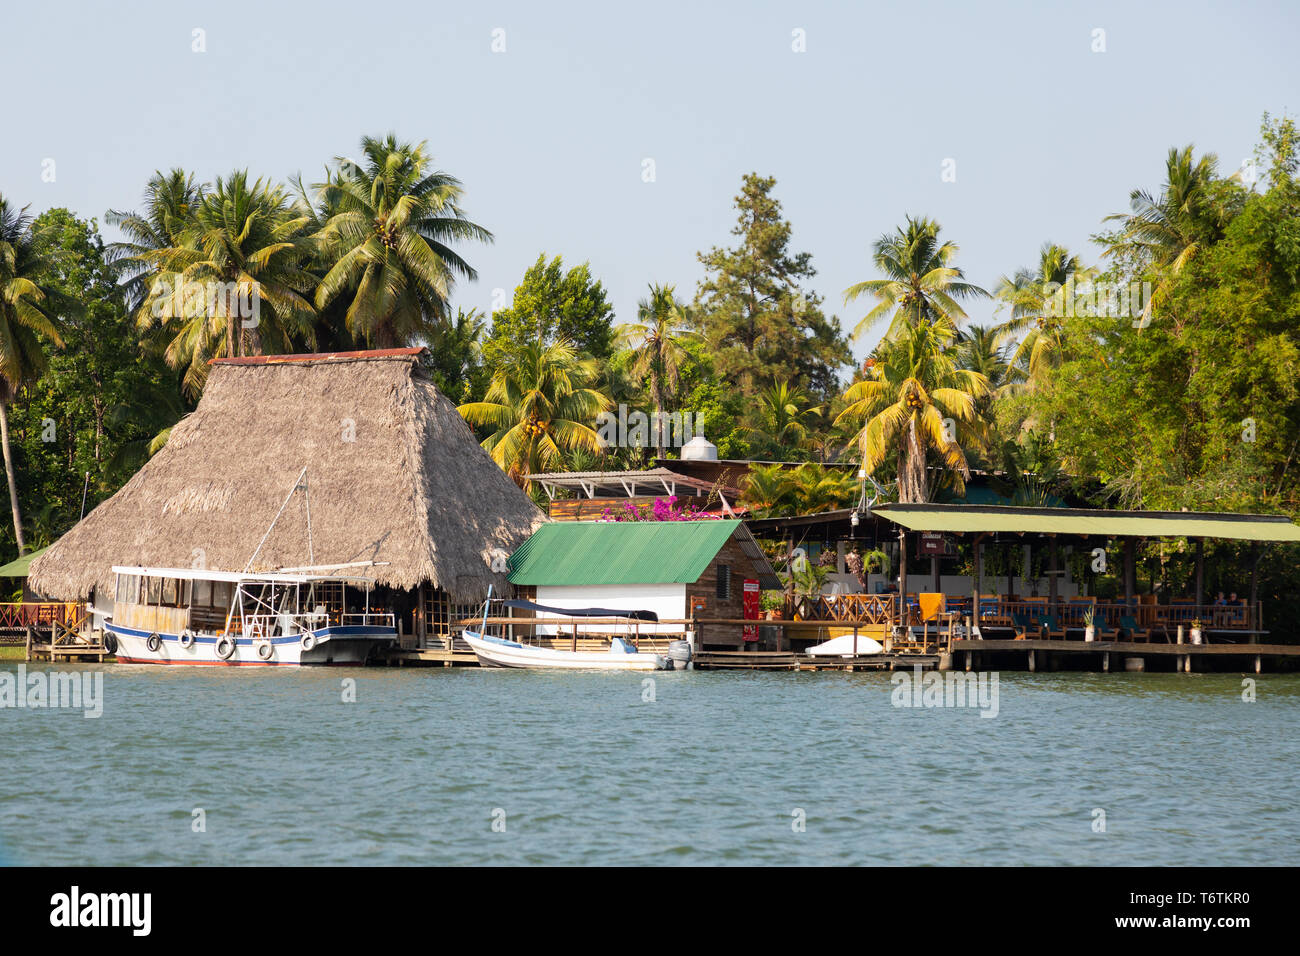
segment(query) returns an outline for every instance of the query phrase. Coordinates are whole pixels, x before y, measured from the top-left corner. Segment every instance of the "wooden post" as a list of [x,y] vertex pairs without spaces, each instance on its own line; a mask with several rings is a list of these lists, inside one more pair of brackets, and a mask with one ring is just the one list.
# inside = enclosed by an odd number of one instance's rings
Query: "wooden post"
[[424,649],[427,645],[427,628],[425,583],[421,582],[417,589],[417,602],[415,635],[418,647]]
[[1028,653],[1028,671],[1032,673],[1035,672],[1036,666],[1035,653],[1032,649]]
[[931,555],[931,582],[932,592],[938,593],[941,589],[939,563],[939,557],[936,555]]
[[1204,537],[1196,538],[1195,557],[1195,604],[1198,609],[1196,616],[1200,616],[1200,608],[1204,603]]
[[897,623],[906,628],[908,623],[907,602],[907,563],[906,530],[900,526],[899,533],[899,613]]
[[1013,580],[1011,568],[1010,557],[1013,546],[1009,544],[1004,546],[1003,555],[1006,568],[1006,597],[1008,602],[1012,601],[1013,593]]
[[1103,672],[1108,673],[1110,668],[1110,652],[1103,652],[1102,661]]
[[1048,538],[1049,554],[1049,606],[1052,612],[1055,612],[1059,600],[1057,575],[1058,569],[1058,550],[1056,538]]
[[980,592],[983,574],[983,561],[982,557],[983,541],[985,535],[981,534],[974,541],[974,577],[972,595],[972,616],[974,624],[977,628],[980,623]]
[[1136,587],[1136,541],[1131,537],[1125,538],[1124,571],[1125,604],[1131,607]]
[[[1262,613],[1258,609],[1258,570],[1261,557],[1260,545],[1256,542],[1252,547],[1252,559],[1250,585],[1250,608],[1248,612],[1248,619],[1254,619],[1251,630],[1262,630]],[[1259,637],[1256,633],[1254,640],[1258,642]]]

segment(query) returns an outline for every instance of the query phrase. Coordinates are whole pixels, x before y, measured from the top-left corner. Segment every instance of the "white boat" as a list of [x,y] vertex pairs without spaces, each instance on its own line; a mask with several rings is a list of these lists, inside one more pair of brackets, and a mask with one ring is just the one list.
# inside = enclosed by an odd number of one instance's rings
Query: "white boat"
[[[491,601],[490,594],[483,611],[483,623],[478,630],[465,630],[461,635],[474,651],[481,665],[487,667],[623,670],[645,671],[677,668],[683,670],[691,658],[690,645],[685,641],[672,641],[668,656],[641,652],[628,640],[616,636],[611,638],[609,648],[602,651],[569,651],[529,645],[502,636],[487,634],[488,607]],[[577,618],[616,618],[628,621],[658,621],[655,612],[618,610],[598,608],[572,609],[550,607],[519,600],[502,602],[508,607]]]
[[[852,633],[842,635],[808,649],[806,654],[816,656],[853,656],[855,652],[855,637]],[[883,652],[883,645],[868,636],[860,634],[856,636],[856,655],[878,654]]]
[[[353,575],[292,572],[257,574],[172,568],[116,567],[115,607],[104,623],[106,645],[121,663],[229,666],[290,666],[310,664],[364,664],[375,649],[397,640],[394,614],[369,610],[370,579]],[[349,591],[365,593],[360,607],[348,608]]]

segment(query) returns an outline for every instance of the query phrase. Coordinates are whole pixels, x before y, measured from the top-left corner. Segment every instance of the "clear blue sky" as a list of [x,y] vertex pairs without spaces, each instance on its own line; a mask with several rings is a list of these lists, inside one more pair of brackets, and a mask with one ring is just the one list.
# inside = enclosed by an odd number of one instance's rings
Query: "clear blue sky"
[[[388,132],[429,143],[439,165],[465,181],[469,214],[497,234],[494,246],[465,248],[481,279],[459,287],[455,304],[489,309],[496,287],[510,292],[540,251],[590,263],[626,320],[649,281],[675,283],[689,298],[702,274],[695,253],[731,240],[732,200],[746,171],[775,176],[797,249],[813,253],[816,289],[850,329],[866,308],[841,305],[844,287],[870,276],[869,243],[911,214],[929,214],[961,248],[958,264],[980,285],[1033,260],[1046,239],[1097,255],[1087,241],[1106,213],[1123,211],[1132,187],[1158,187],[1167,148],[1187,143],[1216,152],[1229,172],[1253,151],[1262,112],[1300,114],[1300,6],[1293,2],[907,3],[426,3],[138,2],[79,4],[49,1],[4,6],[0,21],[8,86],[0,164],[0,193],[35,212],[58,204],[101,219],[106,208],[134,208],[150,173],[179,164],[206,180],[238,167],[281,179],[300,171],[310,183],[335,154],[355,155],[360,135]],[[206,53],[191,52],[193,29],[206,30]],[[42,182],[42,160],[55,159],[55,183]],[[956,183],[940,179],[946,158],[956,160]],[[1105,53],[1091,52],[1096,28],[1105,30]],[[491,51],[497,28],[505,30],[505,53]],[[806,53],[793,52],[794,30],[804,30]],[[646,158],[655,162],[656,182],[641,180]],[[976,306],[971,318],[986,322],[992,307]],[[874,336],[854,345],[863,355]]]

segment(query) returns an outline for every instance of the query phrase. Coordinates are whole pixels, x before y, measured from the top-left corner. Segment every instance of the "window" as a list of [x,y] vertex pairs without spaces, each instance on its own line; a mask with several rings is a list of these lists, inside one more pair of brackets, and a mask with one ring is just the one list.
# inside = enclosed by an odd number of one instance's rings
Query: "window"
[[145,597],[144,603],[152,606],[156,606],[160,603],[162,579],[155,577],[146,578]]
[[233,582],[212,582],[212,606],[226,612],[230,607],[233,594]]
[[212,598],[213,590],[212,581],[200,580],[193,581],[193,605],[198,606],[207,607],[212,606]]
[[175,579],[168,578],[162,579],[161,586],[161,604],[169,606],[175,606],[177,602],[177,582]]
[[719,564],[717,567],[716,590],[716,597],[721,600],[726,600],[731,598],[731,569],[729,565]]

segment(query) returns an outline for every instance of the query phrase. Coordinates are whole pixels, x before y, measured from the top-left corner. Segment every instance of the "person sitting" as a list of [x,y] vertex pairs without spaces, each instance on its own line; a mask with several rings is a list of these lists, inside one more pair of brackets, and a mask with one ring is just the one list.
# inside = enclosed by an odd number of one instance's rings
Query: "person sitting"
[[1227,601],[1222,591],[1217,593],[1216,598],[1213,602],[1214,606],[1227,606]]

